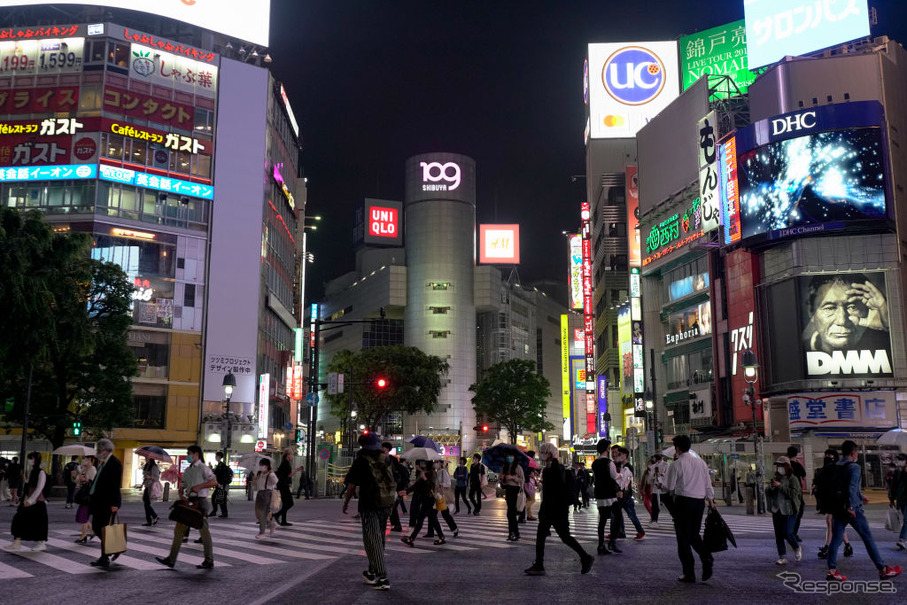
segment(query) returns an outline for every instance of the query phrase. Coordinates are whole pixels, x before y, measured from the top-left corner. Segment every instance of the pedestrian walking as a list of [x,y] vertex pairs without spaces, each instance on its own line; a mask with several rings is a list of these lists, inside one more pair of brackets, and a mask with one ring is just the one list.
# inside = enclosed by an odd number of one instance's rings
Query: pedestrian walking
[[519,495],[523,488],[525,481],[525,475],[521,466],[515,459],[514,454],[508,454],[505,458],[505,462],[500,475],[502,485],[504,489],[506,505],[507,506],[506,513],[508,525],[508,542],[514,542],[520,540],[520,535],[519,526],[517,520],[517,502]]
[[282,506],[281,510],[273,516],[279,525],[284,526],[290,526],[293,524],[287,521],[287,511],[294,506],[291,488],[292,484],[292,477],[303,469],[301,466],[293,469],[292,464],[295,454],[295,447],[288,447],[283,450],[281,462],[276,471],[278,482],[277,488],[280,491]]
[[73,508],[76,482],[78,476],[79,468],[78,456],[72,456],[70,462],[65,465],[63,469],[63,478],[64,484],[67,490],[67,498],[64,508],[69,509]]
[[216,460],[216,464],[213,472],[217,481],[212,497],[212,510],[209,516],[215,516],[219,506],[221,510],[220,518],[228,518],[227,501],[229,491],[229,487],[233,480],[234,474],[233,470],[227,465],[221,452],[216,452],[215,456]]
[[[404,493],[409,484],[409,471],[407,467],[401,463],[399,459],[390,453],[394,446],[389,442],[385,442],[381,444],[381,448],[386,458],[387,463],[390,465],[395,482],[396,493]],[[402,533],[403,529],[397,509],[399,506],[405,515],[406,509],[404,501],[402,497],[398,495],[395,499],[394,505],[391,507],[390,516],[391,531]]]
[[263,457],[259,463],[259,469],[255,476],[256,499],[254,508],[256,517],[259,523],[259,532],[255,539],[261,539],[265,537],[265,531],[269,529],[269,534],[273,536],[277,523],[273,519],[271,509],[272,492],[277,488],[278,479],[271,467],[271,460]]
[[[597,551],[599,555],[607,555],[621,552],[616,543],[617,533],[615,526],[613,510],[622,494],[619,485],[620,476],[614,463],[609,457],[611,442],[607,439],[600,439],[595,447],[599,455],[592,464],[594,494],[599,515],[598,524],[598,546]],[[611,521],[611,532],[606,546],[605,530],[606,525],[609,520]]]
[[[75,521],[80,524],[80,537],[74,543],[84,544],[96,537],[91,527],[89,504],[84,502],[79,504],[76,510]],[[77,479],[77,488],[80,492],[86,484],[89,489],[96,475],[97,471],[95,464],[96,460],[94,456],[84,456],[82,460]]]
[[[453,494],[450,475],[446,468],[446,461],[441,460],[433,462],[433,469],[435,481],[434,500],[434,510],[429,513],[436,516],[440,514],[444,519],[447,525],[454,537],[458,537],[458,527],[449,510],[449,507]],[[434,537],[432,530],[432,524],[429,524],[429,530],[425,537]]]
[[155,492],[160,489],[160,469],[155,460],[148,458],[143,469],[143,490],[142,499],[146,518],[146,522],[141,525],[146,526],[153,526],[157,524],[159,518],[152,506],[151,501],[156,498]]
[[14,539],[12,543],[6,546],[3,550],[12,551],[21,551],[21,541],[36,542],[31,550],[36,552],[45,551],[48,534],[48,518],[46,504],[43,492],[48,479],[46,474],[41,467],[41,454],[37,452],[30,452],[27,457],[27,468],[28,476],[22,501],[12,521],[11,530]]
[[486,475],[485,467],[481,462],[481,455],[477,453],[473,455],[473,461],[469,471],[469,499],[473,506],[473,515],[478,516],[481,510],[483,497],[482,490]]
[[687,435],[678,435],[672,440],[678,457],[668,469],[665,483],[666,491],[672,495],[670,509],[672,513],[678,549],[678,555],[684,572],[677,580],[693,584],[696,580],[694,570],[694,560],[691,549],[699,554],[702,564],[702,580],[706,581],[712,576],[714,559],[704,546],[700,533],[704,509],[707,503],[710,508],[715,508],[714,492],[710,479],[708,467],[704,461],[690,453],[691,441]]
[[612,449],[612,458],[616,465],[618,470],[621,495],[618,499],[616,506],[612,507],[612,511],[616,518],[612,526],[612,535],[616,525],[618,533],[617,537],[621,538],[625,537],[623,514],[625,513],[630,520],[636,530],[635,541],[641,541],[645,536],[645,532],[635,510],[634,491],[633,485],[634,481],[633,467],[629,462],[629,450],[615,445]]
[[[203,462],[203,450],[197,445],[192,445],[187,448],[187,454],[190,464],[183,473],[182,480],[179,485],[179,496],[181,500],[185,500],[198,507],[203,516],[202,525],[199,532],[203,546],[204,558],[203,562],[195,567],[202,569],[210,569],[214,568],[213,547],[207,519],[211,504],[209,498],[210,491],[217,483],[213,470]],[[155,557],[158,562],[170,568],[174,568],[182,544],[189,531],[189,526],[182,523],[176,523],[170,551],[167,557]]]
[[590,507],[590,495],[589,491],[592,481],[591,476],[583,463],[577,461],[575,470],[577,478],[577,483],[579,492],[580,508],[582,511]]
[[530,468],[528,477],[524,486],[524,491],[526,495],[526,510],[525,508],[526,518],[530,521],[536,521],[537,517],[533,516],[532,510],[536,503],[539,483],[539,475],[538,470],[534,468]]
[[304,467],[300,472],[299,482],[296,494],[296,499],[299,499],[304,493],[304,499],[309,501],[312,490],[311,479]]
[[454,498],[455,508],[455,514],[459,514],[460,510],[460,499],[462,499],[467,510],[467,514],[471,514],[472,510],[467,495],[467,491],[469,480],[469,471],[466,466],[467,460],[465,457],[459,457],[459,463],[454,472],[455,490]]
[[786,451],[786,455],[789,459],[793,474],[797,479],[801,486],[800,499],[797,506],[797,512],[793,530],[793,534],[798,542],[803,542],[799,535],[799,530],[805,507],[805,502],[804,497],[806,486],[806,471],[802,464],[796,459],[799,454],[799,449],[795,446],[789,446]]
[[343,504],[343,513],[347,514],[348,504],[358,486],[359,490],[358,510],[361,521],[364,547],[370,566],[362,574],[366,582],[376,590],[389,590],[390,586],[384,557],[385,537],[385,529],[395,497],[396,482],[381,443],[376,435],[369,433],[358,438],[361,455],[356,457],[348,475],[349,483]]
[[246,482],[245,485],[247,500],[252,501],[254,500],[255,493],[254,484],[255,475],[256,475],[255,469],[249,469],[246,474],[245,479]]
[[[825,516],[826,526],[826,536],[824,545],[820,547],[817,555],[819,559],[826,559],[830,547],[833,531],[833,505],[836,493],[835,479],[837,464],[840,457],[837,451],[833,449],[827,449],[824,453],[824,465],[816,471],[813,481],[813,491],[816,501],[817,512]],[[853,549],[850,543],[845,529],[843,536],[844,546],[844,556],[850,558],[853,554]]]
[[9,464],[9,460],[6,457],[0,456],[0,502],[6,501],[10,499],[9,488],[7,477],[7,469]]
[[425,537],[437,537],[433,544],[440,545],[447,543],[438,520],[434,493],[436,489],[436,484],[430,463],[423,461],[417,464],[417,480],[406,489],[407,493],[413,494],[413,501],[419,501],[419,516],[409,536],[404,536],[401,540],[405,545],[412,546],[427,518],[428,524],[428,532]]
[[901,512],[902,525],[896,546],[899,550],[903,550],[907,549],[907,454],[897,454],[896,463],[896,469],[894,473],[889,491],[889,501],[891,507],[895,507]]
[[9,506],[19,506],[19,491],[22,480],[22,469],[19,463],[19,459],[17,456],[13,456],[7,467],[6,475],[10,494],[10,502]]
[[827,559],[828,570],[825,580],[844,581],[848,578],[837,572],[837,551],[843,539],[843,534],[847,525],[851,525],[860,537],[871,559],[878,569],[880,578],[883,580],[895,577],[902,572],[901,566],[887,566],[877,548],[863,510],[864,499],[860,491],[861,483],[861,466],[856,463],[858,456],[857,444],[851,440],[845,440],[842,445],[842,457],[837,463],[840,481],[839,486],[847,488],[846,501],[833,503],[833,533]]
[[114,513],[118,511],[121,506],[121,492],[123,469],[121,461],[113,455],[114,443],[108,439],[99,439],[96,444],[97,456],[99,464],[95,478],[91,485],[90,492],[90,512],[93,533],[101,538],[101,556],[96,561],[92,561],[91,565],[105,568],[109,567],[111,560],[115,561],[120,554],[114,554],[112,559],[104,553],[104,539],[103,528],[109,524]]
[[777,565],[786,565],[788,561],[786,555],[785,541],[790,545],[794,552],[796,562],[802,560],[802,549],[794,534],[799,506],[802,501],[800,479],[794,474],[790,458],[786,456],[781,456],[776,460],[775,467],[776,471],[766,491],[768,510],[772,513],[774,532],[779,558],[776,562]]
[[539,521],[536,538],[536,555],[534,563],[524,571],[529,576],[540,576],[545,574],[544,561],[545,542],[553,527],[561,540],[579,555],[581,564],[581,573],[585,574],[589,572],[594,562],[594,557],[588,554],[570,533],[569,524],[569,512],[572,502],[565,469],[558,460],[558,450],[552,443],[545,442],[540,445],[539,453],[545,466],[541,476],[544,492],[539,512]]

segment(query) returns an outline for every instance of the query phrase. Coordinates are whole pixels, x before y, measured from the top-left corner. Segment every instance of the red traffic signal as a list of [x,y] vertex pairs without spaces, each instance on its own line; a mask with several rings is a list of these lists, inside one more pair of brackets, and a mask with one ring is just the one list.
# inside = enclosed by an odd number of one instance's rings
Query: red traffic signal
[[386,379],[382,377],[383,378],[378,378],[376,381],[376,386],[380,389],[385,389],[388,383]]
[[486,423],[485,425],[481,425],[483,426],[481,427],[483,432],[487,432],[489,429],[489,427]]
[[370,429],[364,429],[362,432],[363,435],[368,435],[370,431],[368,430]]

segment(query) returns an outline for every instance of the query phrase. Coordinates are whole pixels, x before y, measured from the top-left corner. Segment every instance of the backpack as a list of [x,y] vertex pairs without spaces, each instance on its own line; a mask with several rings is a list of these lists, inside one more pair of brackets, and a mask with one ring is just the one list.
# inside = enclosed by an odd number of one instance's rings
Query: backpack
[[843,465],[835,464],[822,468],[816,478],[816,497],[823,512],[832,514],[836,518],[842,521],[850,520],[850,516],[847,510],[849,506],[849,478],[844,469],[854,462],[848,462]]
[[65,485],[70,485],[74,484],[77,476],[79,467],[78,463],[72,461],[64,466],[63,473],[63,479]]
[[397,460],[391,459],[392,470],[396,485],[397,491],[405,490],[409,483],[410,478],[410,474],[407,468]]
[[216,477],[218,484],[223,485],[228,485],[232,484],[234,476],[234,471],[228,466],[224,464],[223,467],[219,465],[216,473]]
[[375,508],[389,508],[393,506],[397,499],[396,482],[391,464],[384,453],[381,453],[377,459],[367,455],[365,457],[368,462],[375,485],[373,493],[371,505]]

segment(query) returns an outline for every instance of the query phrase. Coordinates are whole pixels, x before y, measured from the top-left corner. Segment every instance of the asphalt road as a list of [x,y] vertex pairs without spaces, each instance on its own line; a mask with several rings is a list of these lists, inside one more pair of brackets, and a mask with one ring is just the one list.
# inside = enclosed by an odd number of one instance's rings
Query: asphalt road
[[[0,602],[47,604],[86,602],[94,604],[211,602],[219,604],[480,603],[564,603],[617,601],[621,603],[725,603],[735,600],[825,602],[828,596],[793,591],[778,573],[800,574],[802,581],[820,581],[810,589],[821,589],[826,564],[814,555],[824,540],[824,522],[809,511],[803,523],[804,559],[779,569],[769,516],[744,516],[742,506],[721,509],[737,538],[738,548],[716,554],[715,576],[708,582],[689,585],[676,582],[680,570],[672,528],[663,520],[660,528],[648,528],[644,541],[622,540],[623,554],[598,557],[590,575],[580,575],[578,558],[555,537],[548,541],[545,576],[529,578],[521,572],[534,561],[534,522],[522,526],[523,541],[507,544],[503,501],[487,500],[481,516],[455,515],[461,534],[441,547],[419,537],[414,549],[400,543],[398,533],[391,534],[387,547],[391,591],[375,592],[360,579],[366,564],[357,521],[341,514],[339,499],[298,501],[288,516],[294,526],[277,530],[274,539],[257,541],[251,503],[234,491],[229,519],[211,519],[216,561],[215,570],[198,570],[193,566],[201,561],[201,545],[186,543],[174,571],[158,565],[153,556],[167,554],[174,523],[165,520],[167,504],[155,504],[162,521],[154,528],[143,528],[142,504],[132,495],[125,504],[120,519],[128,524],[130,549],[106,572],[88,565],[100,554],[98,542],[84,546],[72,543],[78,533],[73,510],[64,509],[62,502],[50,502],[50,541],[46,553],[0,553]],[[907,565],[907,552],[894,550],[894,536],[882,528],[884,505],[870,506],[873,531],[889,564]],[[854,580],[877,581],[875,570],[861,544],[855,543],[855,557],[841,560],[840,570]],[[903,603],[907,587],[907,574],[886,588],[897,593],[847,596],[850,603]],[[594,552],[597,511],[574,513],[574,531],[590,552]],[[8,528],[15,508],[0,504],[0,528]],[[644,526],[650,517],[640,505]],[[788,584],[805,585],[789,575]]]

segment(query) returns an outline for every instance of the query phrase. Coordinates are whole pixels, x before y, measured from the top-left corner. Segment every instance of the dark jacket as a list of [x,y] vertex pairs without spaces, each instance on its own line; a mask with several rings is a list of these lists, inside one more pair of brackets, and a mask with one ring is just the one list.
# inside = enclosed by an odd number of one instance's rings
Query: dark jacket
[[550,518],[567,516],[569,508],[574,500],[568,492],[568,486],[566,482],[566,471],[558,461],[554,460],[542,471],[543,496],[539,512],[540,516],[546,516]]
[[94,481],[93,490],[90,501],[90,509],[95,510],[107,510],[111,507],[122,507],[121,491],[123,468],[120,460],[111,454],[101,469],[99,466],[99,471]]
[[898,507],[903,507],[907,506],[907,471],[903,470],[897,470],[894,473],[889,492],[889,499],[892,503],[896,503]]
[[594,494],[596,499],[613,499],[617,497],[618,488],[617,483],[611,476],[610,470],[614,465],[613,461],[609,458],[604,458],[600,457],[593,461],[592,468],[594,479]]
[[292,473],[292,469],[290,464],[284,456],[276,471],[278,482],[277,486],[279,490],[289,490],[291,483],[290,477]]

